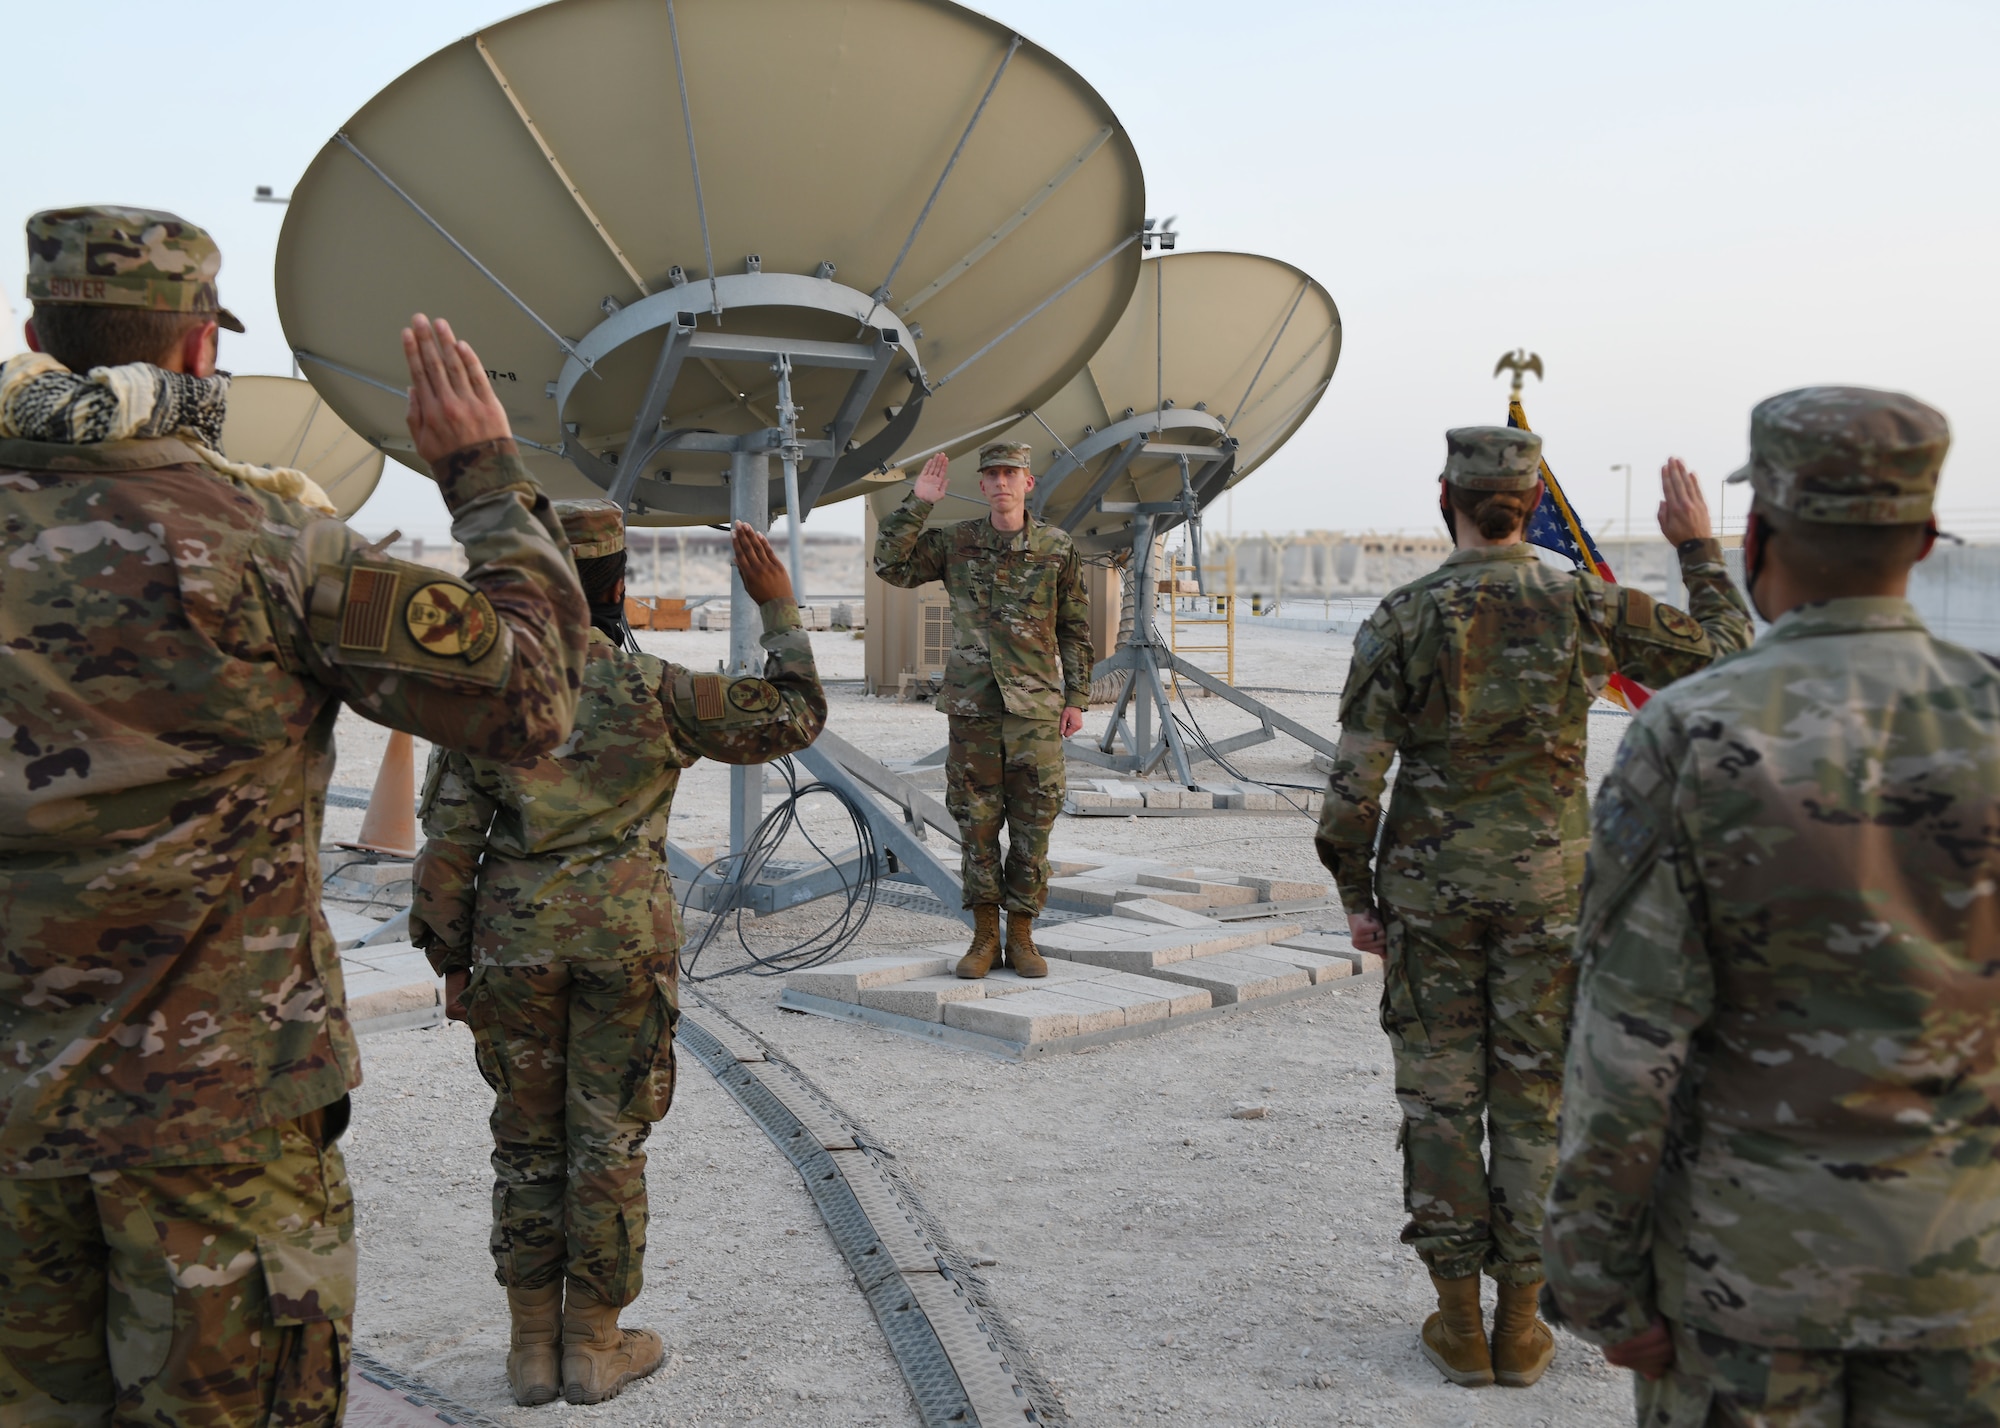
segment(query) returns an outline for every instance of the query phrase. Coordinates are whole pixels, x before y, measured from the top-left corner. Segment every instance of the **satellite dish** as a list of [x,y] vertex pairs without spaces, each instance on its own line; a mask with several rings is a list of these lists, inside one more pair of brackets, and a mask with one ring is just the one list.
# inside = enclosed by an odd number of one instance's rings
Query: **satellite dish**
[[[963,447],[1002,418],[1048,401],[1112,331],[1137,279],[1144,184],[1133,147],[1105,102],[1069,66],[993,21],[943,0],[561,0],[489,27],[430,56],[374,97],[317,156],[294,190],[275,262],[283,327],[307,376],[352,427],[386,450],[405,451],[399,330],[414,310],[446,315],[486,361],[534,472],[553,496],[614,495],[639,523],[715,522],[747,512],[731,500],[730,470],[767,473],[774,454],[794,468],[800,511],[868,489],[863,476],[911,446]],[[770,480],[753,514],[788,504],[783,483]]]
[[[1229,252],[1177,252],[1147,260],[1130,303],[1106,342],[1066,386],[1025,420],[987,438],[1026,442],[1035,448],[1036,488],[1030,499],[1039,516],[1065,527],[1087,554],[1126,549],[1134,513],[1098,508],[1179,499],[1184,471],[1197,510],[1256,469],[1304,423],[1331,380],[1341,349],[1340,315],[1327,290],[1297,268],[1266,256]],[[942,518],[962,519],[979,509],[975,453],[953,460]]]
[[274,376],[237,376],[231,382],[222,437],[223,451],[232,460],[264,466],[290,467],[311,476],[331,498],[341,518],[351,518],[374,492],[384,469],[385,455],[336,416],[308,381]]

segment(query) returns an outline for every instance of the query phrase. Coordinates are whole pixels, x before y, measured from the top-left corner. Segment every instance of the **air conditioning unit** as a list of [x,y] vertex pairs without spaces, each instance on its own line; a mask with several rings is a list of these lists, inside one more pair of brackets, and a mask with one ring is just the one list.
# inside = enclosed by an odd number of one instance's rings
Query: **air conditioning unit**
[[927,676],[941,676],[954,644],[954,638],[951,603],[942,585],[924,586],[918,593],[919,628],[921,632],[918,673]]

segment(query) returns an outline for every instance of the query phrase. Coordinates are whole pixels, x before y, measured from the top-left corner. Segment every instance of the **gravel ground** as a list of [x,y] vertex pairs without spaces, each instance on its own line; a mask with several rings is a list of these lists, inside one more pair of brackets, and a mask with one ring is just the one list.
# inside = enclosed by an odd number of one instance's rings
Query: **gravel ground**
[[[1022,1065],[777,1009],[775,981],[735,977],[709,986],[710,996],[776,1044],[899,1156],[961,1245],[990,1252],[995,1291],[1081,1425],[1198,1422],[1222,1425],[1597,1425],[1629,1417],[1630,1387],[1578,1341],[1563,1338],[1554,1366],[1535,1389],[1466,1391],[1443,1383],[1414,1345],[1431,1293],[1420,1263],[1395,1241],[1402,1221],[1389,1056],[1370,983],[1090,1051]],[[793,1171],[698,1065],[684,1058],[679,1100],[653,1142],[650,1283],[633,1318],[660,1328],[678,1358],[668,1372],[602,1409],[512,1409],[501,1374],[506,1312],[486,1255],[485,1093],[462,1029],[371,1036],[348,1150],[362,1216],[364,1271],[357,1327],[361,1345],[508,1423],[686,1423],[743,1418],[802,1424],[916,1423],[914,1409],[878,1330]],[[1053,842],[1057,853],[1139,853],[1266,875],[1322,879],[1303,816],[1218,815],[1183,819],[1062,819]],[[1331,736],[1347,641],[1299,632],[1246,631],[1238,638],[1238,683],[1300,691],[1258,697]],[[866,699],[852,686],[831,691],[831,728],[884,759],[913,758],[942,744],[945,723],[930,707]],[[683,780],[674,835],[691,846],[726,837],[725,770],[700,765]],[[881,906],[852,955],[872,955],[958,935],[955,922]],[[1235,756],[1252,777],[1318,786],[1307,750],[1284,737]],[[344,714],[337,785],[368,786],[381,733]],[[726,652],[726,634],[644,634],[646,646],[697,669]],[[863,645],[842,632],[813,637],[824,676],[858,677]],[[1592,783],[1607,768],[1625,717],[1606,710],[1592,716]],[[1194,713],[1212,738],[1253,726],[1250,716],[1209,698]],[[811,931],[812,907],[758,924],[764,937]],[[1268,1105],[1264,1120],[1231,1119],[1237,1101]],[[1305,920],[1329,929],[1345,923],[1331,908]],[[829,813],[807,823],[837,832]]]

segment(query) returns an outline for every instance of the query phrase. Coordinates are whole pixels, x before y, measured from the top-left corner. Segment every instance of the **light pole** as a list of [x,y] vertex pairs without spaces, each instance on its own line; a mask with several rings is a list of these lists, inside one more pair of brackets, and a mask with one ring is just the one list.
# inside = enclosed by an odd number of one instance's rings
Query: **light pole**
[[[272,186],[266,185],[256,185],[253,196],[253,202],[281,205],[289,205],[290,195],[276,195]],[[296,354],[292,353],[290,361],[292,378],[298,378],[301,374]]]
[[1633,469],[1631,463],[1613,463],[1609,469],[1614,472],[1623,471],[1625,476],[1624,493],[1624,531],[1622,561],[1629,567],[1631,558],[1631,497]]

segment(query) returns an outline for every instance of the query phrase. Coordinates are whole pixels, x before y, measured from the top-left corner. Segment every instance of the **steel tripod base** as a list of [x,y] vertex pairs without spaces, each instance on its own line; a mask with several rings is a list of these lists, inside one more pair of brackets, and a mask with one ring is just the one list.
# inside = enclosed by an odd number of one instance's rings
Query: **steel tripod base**
[[[1168,762],[1182,785],[1194,783],[1192,763],[1270,741],[1282,732],[1331,757],[1337,749],[1334,743],[1180,657],[1162,644],[1133,640],[1093,668],[1092,680],[1123,671],[1131,675],[1113,710],[1109,726],[1095,745],[1079,740],[1068,741],[1067,750],[1071,757],[1113,770],[1145,775]],[[1260,728],[1215,741],[1191,754],[1172,713],[1172,700],[1163,677],[1168,674],[1188,680],[1259,718]],[[1157,715],[1160,732],[1155,737],[1150,726]],[[1134,717],[1127,723],[1128,708]]]

